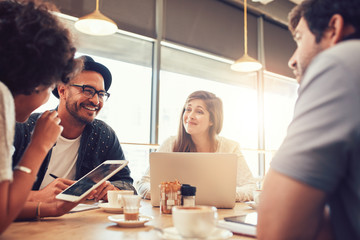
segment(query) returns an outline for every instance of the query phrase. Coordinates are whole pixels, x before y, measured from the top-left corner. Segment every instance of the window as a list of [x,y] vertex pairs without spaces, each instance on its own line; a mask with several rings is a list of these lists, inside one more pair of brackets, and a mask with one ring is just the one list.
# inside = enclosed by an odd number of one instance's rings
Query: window
[[264,108],[265,147],[267,151],[265,157],[266,161],[265,170],[268,171],[270,162],[276,151],[280,146],[286,135],[287,127],[292,120],[294,107],[297,96],[298,83],[293,79],[269,73],[265,73],[265,85]]
[[[112,75],[112,84],[109,90],[111,96],[104,104],[97,118],[103,120],[113,128],[117,135],[121,143],[148,143],[150,138],[150,121],[151,87],[152,69],[151,67],[153,42],[119,34],[116,34],[104,40],[102,37],[94,38],[80,34],[79,41],[80,45],[76,57],[83,55],[89,55],[96,61],[108,67]],[[134,180],[140,178],[144,171],[148,161],[149,149],[140,145],[134,146],[130,144],[122,144],[125,156],[129,160],[129,164]],[[36,110],[36,112],[42,112],[49,109],[54,109],[58,104],[58,99],[51,95],[50,99],[47,103]]]
[[[206,58],[189,53],[179,52],[179,50],[163,47],[163,53],[162,62],[164,70],[161,71],[160,78],[160,95],[159,118],[159,141],[160,145],[167,137],[177,134],[182,108],[188,95],[197,90],[203,90],[211,92],[215,94],[223,101],[224,117],[223,129],[219,135],[237,141],[244,150],[243,154],[253,174],[257,175],[258,170],[257,153],[251,150],[257,149],[257,105],[256,74],[250,74],[246,75],[236,74],[230,70],[229,65],[219,61]],[[212,71],[205,71],[210,67]]]
[[[248,165],[254,176],[258,175],[259,163],[258,138],[258,110],[257,73],[243,74],[231,71],[229,65],[229,61],[220,57],[198,52],[192,52],[187,48],[180,49],[173,46],[169,42],[163,41],[161,48],[161,59],[159,103],[159,145],[168,137],[177,134],[181,110],[188,95],[197,90],[206,90],[214,93],[222,99],[224,108],[224,124],[220,135],[239,142]],[[110,90],[111,96],[104,106],[97,118],[102,119],[114,129],[121,143],[135,182],[140,178],[148,166],[149,149],[157,146],[148,146],[150,137],[151,93],[153,50],[153,40],[140,36],[131,36],[120,34],[104,37],[93,37],[76,33],[79,43],[77,56],[86,54],[92,56],[97,61],[107,66],[113,74],[113,81]],[[292,118],[294,104],[296,99],[297,83],[292,79],[264,71],[264,118],[266,171],[275,151],[280,145],[286,133],[287,127]],[[57,107],[58,100],[52,95],[48,103],[35,111],[40,112]]]

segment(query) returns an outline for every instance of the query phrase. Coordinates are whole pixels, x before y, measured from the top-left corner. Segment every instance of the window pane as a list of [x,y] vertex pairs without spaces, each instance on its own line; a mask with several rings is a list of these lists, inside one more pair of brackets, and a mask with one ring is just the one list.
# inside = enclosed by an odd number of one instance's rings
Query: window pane
[[[98,118],[104,121],[114,129],[118,137],[120,142],[133,143],[148,143],[150,131],[150,111],[151,77],[151,68],[133,64],[98,57],[94,57],[95,60],[100,62],[108,67],[114,77],[109,91],[111,95],[98,116]],[[129,161],[129,166],[131,170],[131,175],[135,181],[140,178],[148,161],[148,155],[149,151],[147,148],[135,147],[132,145],[122,144],[125,156]]]
[[[166,138],[177,134],[182,107],[188,95],[195,91],[200,90],[210,91],[222,99],[224,108],[224,121],[223,128],[220,135],[233,140],[237,141],[244,150],[243,153],[248,164],[254,175],[258,172],[257,154],[245,149],[257,149],[258,140],[257,139],[257,98],[256,83],[256,74],[242,75],[241,81],[236,81],[238,76],[231,71],[228,64],[226,64],[229,70],[224,70],[224,63],[209,59],[198,59],[202,57],[187,53],[175,53],[179,50],[167,49],[170,54],[172,50],[177,57],[184,56],[184,58],[175,60],[178,62],[190,62],[194,65],[184,67],[179,65],[177,69],[181,69],[181,73],[167,70],[162,70],[160,74],[160,88],[159,121],[159,143],[161,144]],[[202,73],[204,66],[195,63],[202,63],[209,60],[212,67],[211,72],[215,76],[215,80],[209,77],[211,74],[207,72]],[[223,83],[219,81],[219,72],[221,72],[226,82],[238,82],[238,84]],[[165,68],[170,69],[168,61]],[[172,68],[176,69],[177,65],[172,65]],[[193,76],[185,74],[187,72]],[[165,58],[162,63],[167,59]]]
[[265,141],[266,150],[268,151],[266,157],[266,171],[267,171],[272,158],[276,151],[280,146],[282,142],[286,135],[287,128],[293,117],[294,106],[297,98],[297,94],[298,84],[295,80],[279,76],[280,75],[265,74],[265,85],[264,108]]
[[[143,40],[119,34],[116,34],[105,38],[81,35],[78,48],[80,51],[76,53],[76,57],[83,55],[89,55],[96,61],[108,67],[112,74],[112,84],[109,90],[111,96],[105,103],[97,118],[103,120],[114,129],[121,143],[148,143],[150,138],[150,106],[152,67],[151,69],[153,43]],[[122,144],[125,156],[129,161],[129,166],[132,172],[132,177],[136,180],[141,176],[148,161],[148,149],[143,147],[135,147],[132,145]],[[48,103],[37,109],[36,112],[42,112],[46,110],[55,108],[58,104],[59,100],[53,96],[51,96]]]
[[[112,74],[113,78],[112,84],[109,90],[111,97],[106,101],[97,118],[103,120],[108,124],[116,131],[120,141],[127,142],[132,142],[145,143],[149,141],[150,115],[150,100],[151,78],[151,68],[113,60],[92,55],[89,55],[96,61],[108,67]],[[49,102],[36,110],[38,112],[53,108],[58,104],[58,99],[52,96]],[[83,55],[83,53],[77,53],[77,57]]]

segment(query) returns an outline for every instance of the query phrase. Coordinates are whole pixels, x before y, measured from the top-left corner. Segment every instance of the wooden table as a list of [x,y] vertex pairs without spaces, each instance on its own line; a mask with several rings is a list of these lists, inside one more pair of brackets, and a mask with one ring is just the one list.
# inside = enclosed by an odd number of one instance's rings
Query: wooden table
[[[109,240],[114,239],[135,240],[157,240],[161,239],[154,227],[163,228],[172,227],[172,215],[160,214],[159,208],[153,208],[149,200],[142,200],[140,211],[141,214],[155,217],[152,221],[146,223],[144,227],[136,228],[125,228],[119,227],[114,223],[110,222],[107,217],[114,214],[105,212],[101,209],[97,209],[80,212],[66,214],[63,216],[55,218],[46,218],[39,221],[13,222],[10,226],[0,237],[1,240],[17,240],[21,239],[32,240],[45,240],[49,239],[54,240],[74,239],[79,240],[87,240],[104,239]],[[233,209],[218,209],[219,220],[229,216],[246,213],[253,212],[245,203],[237,203]],[[234,235],[231,239],[245,239],[252,240],[255,239],[238,235]]]

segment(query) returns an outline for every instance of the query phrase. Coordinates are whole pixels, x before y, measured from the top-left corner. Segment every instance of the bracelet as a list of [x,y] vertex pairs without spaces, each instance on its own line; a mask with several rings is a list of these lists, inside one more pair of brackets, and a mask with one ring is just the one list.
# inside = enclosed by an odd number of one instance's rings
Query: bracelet
[[15,165],[14,170],[18,170],[23,172],[26,173],[31,174],[32,170],[30,168],[23,166],[16,166]]
[[41,220],[40,207],[42,202],[38,202],[36,210],[36,220],[39,221]]

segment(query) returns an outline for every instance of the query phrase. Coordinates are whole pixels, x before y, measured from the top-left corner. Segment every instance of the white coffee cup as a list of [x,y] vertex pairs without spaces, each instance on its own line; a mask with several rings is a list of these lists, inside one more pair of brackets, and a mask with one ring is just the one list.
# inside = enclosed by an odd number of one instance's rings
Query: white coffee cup
[[255,207],[259,207],[258,206],[260,202],[260,196],[262,191],[258,189],[259,190],[254,190],[253,193],[253,197],[255,205]]
[[117,208],[121,208],[123,205],[122,198],[121,200],[121,195],[133,195],[134,193],[134,191],[132,190],[111,190],[107,192],[107,196],[109,205],[111,207]]
[[216,227],[217,221],[217,211],[216,207],[206,206],[195,206],[191,207],[177,206],[172,207],[172,215],[173,223],[175,227],[181,236],[187,238],[207,238]]

